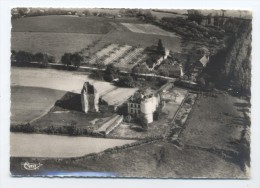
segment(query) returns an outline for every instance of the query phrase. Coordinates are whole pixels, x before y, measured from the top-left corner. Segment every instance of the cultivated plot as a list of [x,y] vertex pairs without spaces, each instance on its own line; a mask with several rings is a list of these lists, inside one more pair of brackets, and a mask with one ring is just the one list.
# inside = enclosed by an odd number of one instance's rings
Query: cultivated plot
[[149,24],[140,24],[126,23],[122,23],[122,25],[123,25],[129,29],[131,31],[137,33],[141,33],[155,35],[160,35],[164,36],[177,37],[175,34],[168,32],[156,26]]

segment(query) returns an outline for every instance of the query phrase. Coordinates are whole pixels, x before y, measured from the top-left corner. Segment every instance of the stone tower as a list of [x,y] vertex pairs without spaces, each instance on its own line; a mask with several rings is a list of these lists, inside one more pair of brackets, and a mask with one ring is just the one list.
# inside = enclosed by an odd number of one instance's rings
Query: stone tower
[[81,91],[81,97],[82,111],[86,113],[90,111],[91,112],[98,112],[99,110],[99,105],[98,107],[99,99],[99,94],[95,88],[93,84],[92,86],[89,82],[85,82]]

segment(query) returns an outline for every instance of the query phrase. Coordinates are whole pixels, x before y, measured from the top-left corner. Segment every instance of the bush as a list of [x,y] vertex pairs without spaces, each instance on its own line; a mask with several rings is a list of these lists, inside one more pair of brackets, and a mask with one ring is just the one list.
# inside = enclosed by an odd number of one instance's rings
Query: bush
[[35,130],[35,127],[28,123],[27,124],[13,125],[11,125],[10,130],[12,132],[20,132],[27,133],[31,133],[35,132],[36,128]]
[[133,77],[129,74],[126,76],[122,76],[120,77],[118,82],[117,85],[119,86],[128,87],[132,88],[135,87],[135,83]]
[[186,102],[186,103],[191,105],[193,102],[194,101],[190,98],[187,98],[185,102]]
[[75,126],[76,125],[71,125],[66,127],[67,129],[67,131],[70,136],[81,135],[82,135],[83,131]]

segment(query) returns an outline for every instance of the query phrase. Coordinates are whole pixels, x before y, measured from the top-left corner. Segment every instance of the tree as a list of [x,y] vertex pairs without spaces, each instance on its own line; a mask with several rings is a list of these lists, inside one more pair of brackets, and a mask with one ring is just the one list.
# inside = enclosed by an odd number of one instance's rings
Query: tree
[[21,64],[28,63],[32,61],[33,59],[33,55],[30,53],[22,51],[19,51],[17,52],[15,57],[16,61],[17,62]]
[[135,85],[134,80],[130,74],[129,74],[126,76],[120,77],[118,84],[120,86],[130,87],[134,87]]
[[114,64],[110,64],[108,65],[107,66],[107,67],[105,71],[104,79],[107,81],[109,81],[109,82],[118,77],[119,71],[120,70],[113,65]]
[[165,55],[165,48],[163,46],[161,39],[158,40],[157,50],[160,55]]
[[26,16],[28,12],[28,8],[17,8],[18,12],[19,15],[22,16]]
[[201,12],[198,10],[197,10],[192,9],[187,11],[188,13],[188,20],[198,22],[196,23],[201,24],[202,20],[203,20],[203,16]]
[[78,68],[83,60],[83,58],[79,53],[75,53],[73,54],[72,54],[70,58],[71,64],[77,67]]
[[43,53],[39,53],[41,52],[37,53],[34,55],[34,61],[41,63],[42,68],[43,67],[47,67],[48,65],[49,60],[49,56],[47,54]]
[[82,13],[86,15],[84,16],[88,16],[91,15],[90,11],[87,9],[82,12]]
[[67,66],[71,65],[71,55],[73,54],[69,53],[65,53],[62,57],[61,60],[62,64],[66,65]]
[[55,57],[51,55],[48,55],[48,62],[52,63],[56,63]]
[[143,14],[144,17],[147,22],[154,22],[156,19],[155,15],[154,17],[150,10],[146,10]]
[[95,64],[98,69],[102,69],[106,68],[106,65],[102,62],[96,61],[96,63]]

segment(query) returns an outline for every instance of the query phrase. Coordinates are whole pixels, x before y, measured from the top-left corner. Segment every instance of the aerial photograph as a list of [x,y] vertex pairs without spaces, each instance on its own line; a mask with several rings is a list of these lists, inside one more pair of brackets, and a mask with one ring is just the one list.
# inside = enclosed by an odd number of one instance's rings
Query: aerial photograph
[[137,9],[115,8],[46,8],[16,7],[11,10],[11,57],[10,90],[11,94],[10,139],[10,175],[15,176],[39,176],[133,178],[176,178],[249,179],[251,175],[250,155],[251,129],[251,74],[252,12],[247,10],[203,9]]

